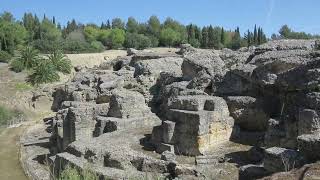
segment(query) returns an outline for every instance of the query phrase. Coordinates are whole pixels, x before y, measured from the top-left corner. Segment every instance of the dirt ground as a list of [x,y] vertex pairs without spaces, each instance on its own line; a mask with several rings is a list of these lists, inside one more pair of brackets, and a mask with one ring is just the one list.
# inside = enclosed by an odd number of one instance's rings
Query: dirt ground
[[109,50],[101,53],[97,53],[79,54],[67,54],[67,56],[71,61],[74,67],[75,66],[84,66],[90,68],[100,65],[103,61],[113,59],[119,56],[124,56],[128,53],[124,50]]
[[3,130],[0,134],[0,147],[0,179],[3,180],[27,180],[27,177],[26,177],[22,168],[20,165],[19,156],[19,146],[18,144],[19,138],[25,128],[23,127],[19,127],[15,128],[12,128]]

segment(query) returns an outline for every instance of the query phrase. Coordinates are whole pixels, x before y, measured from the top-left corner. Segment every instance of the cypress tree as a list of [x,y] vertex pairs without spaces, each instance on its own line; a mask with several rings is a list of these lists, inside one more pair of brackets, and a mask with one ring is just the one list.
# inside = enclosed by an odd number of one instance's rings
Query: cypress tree
[[196,26],[195,29],[195,39],[197,39],[200,43],[201,41],[201,32],[200,28]]
[[258,37],[257,32],[257,28],[255,24],[254,31],[253,40],[254,44],[257,44],[257,35]]
[[225,32],[223,27],[222,26],[221,32],[221,36],[220,40],[223,46],[224,44],[225,46]]
[[106,26],[102,21],[100,28],[101,29],[105,29],[106,27]]
[[252,44],[251,40],[252,38],[251,37],[251,33],[248,29],[247,33],[247,37],[245,38],[247,38],[247,42],[248,46],[251,46],[251,42]]
[[202,29],[202,33],[200,34],[202,34],[201,45],[202,48],[207,48],[208,46],[208,28],[207,27],[203,27]]
[[213,27],[210,25],[208,29],[208,46],[209,48],[213,48],[214,46],[214,34]]
[[258,29],[258,39],[257,37],[258,41],[258,45],[262,44],[262,31],[260,26]]
[[107,29],[111,29],[111,25],[109,20],[107,20],[107,24],[106,27]]
[[56,24],[55,16],[53,16],[52,22],[55,26]]

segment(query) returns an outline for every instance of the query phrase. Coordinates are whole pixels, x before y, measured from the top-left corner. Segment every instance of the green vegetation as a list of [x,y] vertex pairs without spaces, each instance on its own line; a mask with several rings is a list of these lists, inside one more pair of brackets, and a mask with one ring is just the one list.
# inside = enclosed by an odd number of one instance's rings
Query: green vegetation
[[318,35],[314,35],[303,32],[296,32],[291,29],[288,25],[284,25],[280,28],[279,33],[279,35],[274,34],[270,37],[273,39],[311,39],[320,38],[320,36]]
[[18,83],[16,84],[15,85],[15,89],[19,91],[23,91],[32,89],[33,87],[31,84],[27,83]]
[[59,72],[66,74],[70,74],[72,67],[71,61],[63,54],[61,50],[57,49],[53,50],[51,54],[50,54],[45,57],[40,57],[38,51],[32,47],[28,46],[21,51],[21,55],[16,59],[11,62],[11,67],[15,72],[19,72],[25,70],[30,70],[31,74],[29,77],[29,81],[34,85],[37,85],[43,83],[49,83],[57,81],[60,79]]
[[40,59],[38,62],[33,68],[33,73],[29,76],[29,80],[32,84],[36,85],[44,83],[49,83],[57,81],[59,81],[60,77],[58,73],[59,72],[66,74],[67,74],[71,73],[72,66],[70,60],[66,58],[66,56],[59,50],[54,50],[52,53],[45,58]]
[[11,59],[12,57],[12,55],[5,51],[0,51],[0,62],[8,63]]
[[7,124],[6,123],[14,118],[16,118],[24,114],[21,113],[23,112],[21,112],[17,110],[12,110],[4,106],[0,105],[0,126],[3,125]]
[[96,174],[92,173],[92,172],[89,168],[85,168],[85,170],[80,172],[77,169],[70,166],[67,166],[67,168],[61,172],[59,178],[56,180],[99,180],[99,178]]
[[[167,18],[163,23],[155,16],[151,16],[147,22],[138,22],[134,17],[129,17],[126,22],[119,18],[102,22],[100,26],[93,24],[82,24],[73,19],[63,26],[57,21],[55,17],[49,18],[44,15],[41,19],[36,15],[26,12],[21,20],[15,20],[12,14],[5,12],[0,15],[0,62],[9,62],[15,54],[15,52],[23,50],[25,46],[31,46],[41,53],[50,53],[59,47],[64,53],[81,53],[100,52],[106,49],[133,48],[140,49],[162,46],[171,47],[176,47],[183,43],[189,43],[195,47],[220,49],[225,48],[238,49],[242,47],[259,45],[264,43],[268,40],[262,28],[256,25],[253,30],[248,30],[243,34],[238,27],[233,30],[227,30],[222,27],[209,25],[208,26],[200,27],[194,24],[184,25],[177,21],[171,18]],[[304,39],[319,38],[319,35],[313,35],[302,32],[295,32],[286,25],[279,30],[279,34],[273,34],[271,39]],[[24,69],[30,69],[28,65],[21,65],[22,61],[16,61],[11,63],[14,70],[19,71]]]

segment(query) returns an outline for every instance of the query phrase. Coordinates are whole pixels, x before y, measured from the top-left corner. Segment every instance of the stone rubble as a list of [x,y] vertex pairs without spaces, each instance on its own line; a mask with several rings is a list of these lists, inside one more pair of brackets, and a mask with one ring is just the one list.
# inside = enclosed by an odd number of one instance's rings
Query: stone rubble
[[[104,178],[116,179],[137,178],[144,178],[147,173],[153,173],[158,177],[189,179],[206,179],[204,167],[213,167],[212,172],[229,173],[224,169],[219,170],[220,164],[227,164],[233,160],[240,165],[237,176],[241,179],[260,178],[276,172],[287,171],[320,160],[319,154],[320,148],[319,132],[320,128],[320,52],[315,48],[317,45],[314,40],[277,40],[255,47],[243,48],[237,51],[225,49],[220,50],[198,49],[183,44],[179,53],[158,54],[148,50],[139,51],[132,49],[128,49],[128,56],[103,63],[99,68],[85,69],[76,73],[74,78],[64,86],[58,87],[53,94],[53,106],[57,113],[50,120],[51,129],[50,146],[50,158],[53,164],[62,164],[61,168],[53,171],[57,175],[69,163],[81,169],[87,164],[92,165],[95,173]],[[213,148],[221,147],[223,151],[224,145],[230,141],[255,147],[246,152],[250,157],[235,158],[236,153],[224,152],[230,159],[214,155]],[[185,162],[180,160],[195,157],[195,161]],[[218,173],[213,177],[220,177]]]

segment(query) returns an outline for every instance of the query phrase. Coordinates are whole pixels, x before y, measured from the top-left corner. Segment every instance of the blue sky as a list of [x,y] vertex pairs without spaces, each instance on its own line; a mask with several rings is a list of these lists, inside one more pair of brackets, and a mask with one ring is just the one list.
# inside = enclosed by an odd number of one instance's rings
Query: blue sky
[[320,33],[320,0],[223,0],[135,0],[118,0],[114,1],[108,0],[0,0],[0,12],[7,11],[12,12],[16,18],[21,18],[24,12],[28,12],[37,13],[40,17],[45,13],[48,17],[55,16],[58,22],[64,24],[70,19],[74,18],[78,21],[85,23],[96,23],[100,25],[102,21],[116,17],[119,17],[126,20],[130,15],[141,21],[145,21],[152,15],[157,15],[162,21],[167,17],[171,17],[185,24],[194,23],[201,26],[210,24],[224,27],[228,29],[233,29],[238,25],[242,33],[249,28],[253,28],[254,24],[261,25],[268,35],[279,30],[282,24],[287,24],[297,31],[305,31],[311,33]]

